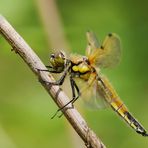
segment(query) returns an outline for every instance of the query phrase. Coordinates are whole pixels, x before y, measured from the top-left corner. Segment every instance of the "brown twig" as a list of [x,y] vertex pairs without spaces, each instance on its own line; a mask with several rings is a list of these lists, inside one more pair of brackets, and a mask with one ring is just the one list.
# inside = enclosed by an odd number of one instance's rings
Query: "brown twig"
[[[68,97],[66,95],[59,87],[60,86],[56,86],[48,87],[50,86],[46,83],[42,83],[44,81],[54,81],[53,76],[48,73],[43,71],[41,72],[40,72],[36,69],[46,69],[45,65],[42,62],[39,58],[24,40],[14,29],[7,21],[4,17],[0,16],[0,32],[3,36],[8,42],[12,47],[14,51],[20,55],[20,56],[29,67],[36,75],[40,80],[41,83],[44,87],[51,96],[58,106],[59,107],[61,107],[69,101]],[[87,147],[92,148],[105,148],[104,144],[101,141],[96,135],[88,126],[84,119],[81,116],[78,111],[74,108],[73,109],[69,109],[63,112],[65,116],[74,129],[82,139]]]
[[[67,38],[64,32],[63,25],[63,19],[61,15],[60,10],[59,10],[57,1],[53,0],[37,0],[36,3],[38,7],[38,11],[41,21],[42,25],[44,29],[48,45],[50,48],[48,49],[64,49],[64,52],[66,52],[66,54],[69,54],[71,49],[68,42]],[[73,146],[73,148],[84,147],[83,141],[75,134],[73,133],[75,132],[69,125],[67,129],[68,133],[68,136],[70,136],[69,140],[70,139]],[[81,115],[83,113],[83,109],[80,107],[79,106],[79,111],[81,111]],[[68,95],[71,93],[67,91],[66,94]],[[63,87],[64,88],[66,87],[65,91],[67,88],[65,84]]]

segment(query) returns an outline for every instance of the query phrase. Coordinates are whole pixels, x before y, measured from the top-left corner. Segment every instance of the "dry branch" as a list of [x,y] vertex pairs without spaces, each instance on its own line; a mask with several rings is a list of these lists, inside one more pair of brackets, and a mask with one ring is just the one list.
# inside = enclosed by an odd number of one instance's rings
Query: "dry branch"
[[[51,74],[46,72],[40,72],[36,69],[46,69],[45,65],[42,62],[39,58],[34,52],[31,48],[24,40],[14,29],[7,21],[4,17],[0,16],[0,32],[3,36],[8,42],[12,47],[15,52],[19,55],[40,80],[41,83],[50,95],[58,106],[59,107],[61,107],[69,101],[69,99],[66,95],[59,87],[60,86],[55,86],[49,87],[49,85],[45,83],[42,83],[44,81],[50,81],[48,82],[54,81],[54,80]],[[104,144],[101,141],[91,129],[90,131],[90,129],[85,121],[81,116],[78,111],[74,108],[73,109],[69,109],[64,112],[63,112],[69,123],[71,124],[74,129],[82,139],[87,147],[92,148],[105,148]]]

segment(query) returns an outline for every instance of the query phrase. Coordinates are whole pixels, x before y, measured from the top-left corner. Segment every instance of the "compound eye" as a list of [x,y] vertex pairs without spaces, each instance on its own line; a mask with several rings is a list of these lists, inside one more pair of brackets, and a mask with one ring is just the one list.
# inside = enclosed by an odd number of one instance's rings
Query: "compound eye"
[[55,58],[55,55],[53,54],[50,55],[51,58]]
[[60,51],[59,57],[65,59],[65,57],[63,53],[61,52]]

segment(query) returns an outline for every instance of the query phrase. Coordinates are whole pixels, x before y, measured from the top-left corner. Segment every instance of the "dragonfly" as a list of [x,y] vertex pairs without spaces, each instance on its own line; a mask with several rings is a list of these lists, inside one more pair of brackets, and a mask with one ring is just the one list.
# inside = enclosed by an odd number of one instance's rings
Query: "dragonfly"
[[63,51],[56,51],[50,55],[50,65],[45,67],[49,68],[41,71],[46,71],[57,74],[62,73],[60,79],[54,82],[47,82],[48,84],[53,85],[62,85],[67,75],[69,76],[70,83],[72,92],[72,99],[66,104],[62,107],[58,109],[55,115],[60,111],[65,109],[69,104],[73,104],[80,97],[85,100],[85,102],[91,106],[95,105],[96,108],[101,108],[105,106],[109,106],[131,127],[138,133],[144,136],[148,136],[147,132],[144,128],[128,110],[128,109],[120,98],[115,90],[109,81],[101,72],[100,68],[107,68],[116,66],[120,62],[121,56],[121,43],[120,39],[118,35],[114,33],[109,33],[105,38],[100,47],[100,45],[95,34],[91,31],[86,32],[87,42],[87,46],[85,56],[77,54],[73,54],[67,57]]

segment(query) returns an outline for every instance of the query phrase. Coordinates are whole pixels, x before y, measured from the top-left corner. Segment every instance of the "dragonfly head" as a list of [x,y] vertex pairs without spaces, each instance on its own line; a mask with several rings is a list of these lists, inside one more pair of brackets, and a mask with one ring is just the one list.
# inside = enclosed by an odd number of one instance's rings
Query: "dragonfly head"
[[53,69],[58,70],[58,69],[62,71],[65,65],[66,61],[65,54],[61,51],[56,51],[56,52],[50,55],[50,61],[49,61],[51,65],[53,68]]

